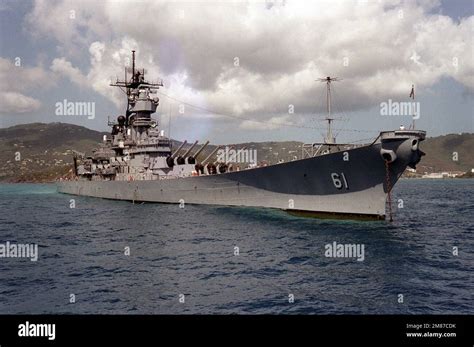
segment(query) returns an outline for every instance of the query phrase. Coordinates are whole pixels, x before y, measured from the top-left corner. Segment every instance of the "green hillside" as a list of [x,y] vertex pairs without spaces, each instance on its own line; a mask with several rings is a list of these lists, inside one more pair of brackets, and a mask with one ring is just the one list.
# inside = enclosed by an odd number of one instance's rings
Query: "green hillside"
[[[427,153],[418,166],[418,172],[462,171],[466,171],[474,168],[474,134],[462,133],[464,134],[452,134],[426,139],[422,144],[422,150]],[[456,154],[457,152],[457,162],[456,159]]]
[[82,152],[90,152],[101,138],[103,133],[72,124],[56,123],[45,124],[41,123],[34,123],[23,125],[18,125],[0,130],[0,180],[15,181],[51,181],[64,174],[72,167],[72,149]]

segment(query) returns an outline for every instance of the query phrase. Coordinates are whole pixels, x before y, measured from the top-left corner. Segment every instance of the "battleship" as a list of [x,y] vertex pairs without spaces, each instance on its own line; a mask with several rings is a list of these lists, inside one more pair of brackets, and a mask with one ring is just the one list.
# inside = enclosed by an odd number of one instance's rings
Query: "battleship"
[[135,51],[132,51],[132,70],[125,68],[125,80],[118,80],[110,85],[122,89],[128,98],[126,112],[108,124],[111,128],[110,135],[106,135],[91,156],[74,151],[72,176],[61,179],[57,184],[59,192],[74,195],[139,202],[221,205],[280,209],[296,215],[336,218],[383,219],[391,218],[391,190],[407,167],[414,168],[424,154],[420,149],[420,142],[425,139],[426,132],[413,127],[381,132],[372,142],[362,145],[338,143],[333,135],[331,108],[331,84],[337,78],[327,77],[320,80],[327,85],[327,133],[323,141],[303,145],[301,158],[271,165],[249,165],[243,168],[232,163],[219,161],[216,153],[220,147],[216,146],[205,158],[201,158],[209,140],[193,152],[199,142],[188,145],[186,140],[176,147],[152,115],[156,112],[159,101],[157,91],[164,84],[147,82],[144,69],[135,68]]

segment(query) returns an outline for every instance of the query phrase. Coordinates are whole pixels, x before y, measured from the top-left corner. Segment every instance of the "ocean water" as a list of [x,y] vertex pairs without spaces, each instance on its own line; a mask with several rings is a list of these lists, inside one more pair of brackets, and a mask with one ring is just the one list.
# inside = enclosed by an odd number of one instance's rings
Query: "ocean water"
[[[394,191],[394,222],[364,222],[309,219],[291,216],[284,212],[265,209],[185,205],[139,204],[57,194],[54,185],[12,184],[0,185],[0,243],[38,243],[38,261],[22,258],[0,258],[0,314],[40,313],[115,314],[430,314],[474,314],[474,180],[400,180]],[[334,243],[364,245],[365,257],[362,262],[352,258],[330,258],[325,256],[325,245]],[[75,199],[75,208],[70,208],[70,199]],[[453,255],[453,247],[458,247],[458,255]],[[130,248],[130,255],[125,255],[126,246]],[[75,294],[75,302],[71,303],[71,294]],[[289,302],[290,294],[294,296],[294,302]]]

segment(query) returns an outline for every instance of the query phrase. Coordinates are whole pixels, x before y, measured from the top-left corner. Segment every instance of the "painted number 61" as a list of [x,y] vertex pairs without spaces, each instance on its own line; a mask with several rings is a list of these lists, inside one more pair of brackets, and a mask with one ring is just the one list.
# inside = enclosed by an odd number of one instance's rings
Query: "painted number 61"
[[334,185],[337,189],[341,189],[344,185],[345,189],[349,189],[347,181],[345,176],[344,173],[341,172],[341,174],[335,173],[331,173],[331,177]]

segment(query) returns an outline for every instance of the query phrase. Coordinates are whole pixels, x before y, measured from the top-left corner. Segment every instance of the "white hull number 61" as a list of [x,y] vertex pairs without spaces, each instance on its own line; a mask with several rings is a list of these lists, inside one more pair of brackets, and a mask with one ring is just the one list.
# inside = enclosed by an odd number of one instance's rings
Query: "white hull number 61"
[[345,176],[344,173],[341,172],[340,174],[336,173],[331,173],[331,177],[334,185],[337,189],[341,189],[344,185],[345,189],[349,189],[347,181]]

